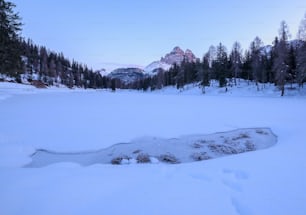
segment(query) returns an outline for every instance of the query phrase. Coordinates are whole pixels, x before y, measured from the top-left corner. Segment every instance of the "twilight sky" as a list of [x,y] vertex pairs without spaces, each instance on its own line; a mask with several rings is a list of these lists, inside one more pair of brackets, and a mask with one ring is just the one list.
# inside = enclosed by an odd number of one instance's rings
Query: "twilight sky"
[[289,26],[290,32],[295,39],[298,26],[306,11],[306,0],[279,0],[275,1],[263,0],[209,0],[156,0],[152,1],[146,0],[78,0],[10,0],[17,5],[16,11],[20,13],[24,24],[22,35],[26,38],[31,38],[36,44],[43,45],[56,52],[63,52],[66,57],[86,64],[94,69],[99,69],[115,63],[122,64],[131,64],[145,66],[155,60],[159,60],[162,56],[172,50],[174,46],[179,46],[183,49],[191,49],[197,57],[202,57],[211,45],[217,45],[220,41],[230,50],[234,41],[239,41],[244,49],[248,48],[251,41],[258,35],[265,44],[270,44],[278,33],[278,29],[281,21],[285,20]]

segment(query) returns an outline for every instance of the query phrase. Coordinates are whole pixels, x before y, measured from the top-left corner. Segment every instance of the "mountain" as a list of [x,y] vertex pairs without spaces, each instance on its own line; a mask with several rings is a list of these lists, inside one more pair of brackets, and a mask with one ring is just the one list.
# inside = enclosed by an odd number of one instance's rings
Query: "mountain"
[[102,68],[104,69],[97,70],[94,72],[100,74],[102,76],[107,76],[109,73],[106,69]]
[[195,62],[197,59],[191,50],[188,49],[184,52],[180,47],[176,46],[171,52],[167,54],[158,61],[155,61],[150,64],[146,67],[145,66],[144,70],[147,74],[154,75],[156,74],[152,71],[158,71],[155,69],[158,69],[169,70],[172,65],[176,64],[180,65],[183,61],[184,59],[188,62]]
[[[195,62],[197,59],[190,49],[188,49],[184,52],[180,47],[176,46],[171,52],[167,54],[158,61],[155,61],[150,64],[143,69],[135,67],[131,67],[119,68],[114,70],[107,75],[109,78],[114,79],[112,78],[120,79],[123,83],[128,84],[145,77],[148,75],[152,76],[158,74],[158,72],[163,71],[168,71],[171,67],[172,65],[176,64],[180,65],[184,59],[188,62]],[[106,71],[102,72],[99,73],[103,74],[108,74],[104,72]]]
[[155,61],[153,62],[144,68],[145,73],[150,74],[150,73],[154,75],[156,73],[153,71],[158,71],[158,69],[162,69],[166,71],[169,70],[172,65],[161,61]]
[[97,70],[102,76],[106,76],[113,71],[117,69],[130,68],[138,68],[143,69],[143,66],[139,65],[131,64],[113,63],[109,62],[104,62],[100,64],[101,69]]
[[139,68],[118,68],[120,69],[116,69],[107,75],[109,78],[114,79],[118,79],[122,81],[123,83],[128,84],[136,81],[140,79],[144,78],[145,75],[143,70]]
[[184,52],[180,47],[176,46],[171,52],[165,55],[165,57],[162,57],[160,61],[164,63],[172,65],[175,64],[181,64],[181,62],[185,59],[187,60],[185,61],[191,62],[196,61],[196,57],[195,56],[192,52],[192,51],[188,49]]

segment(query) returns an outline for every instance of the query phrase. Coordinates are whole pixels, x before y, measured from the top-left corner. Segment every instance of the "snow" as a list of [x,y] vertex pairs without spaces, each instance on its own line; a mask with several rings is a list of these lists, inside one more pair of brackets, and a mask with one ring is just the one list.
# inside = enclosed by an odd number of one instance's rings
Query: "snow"
[[[226,90],[215,87],[207,88],[204,96],[199,88],[191,85],[180,91],[170,88],[147,93],[141,92],[118,90],[114,93],[107,90],[71,90],[63,88],[37,89],[29,85],[20,85],[0,82],[0,215],[27,214],[36,215],[71,214],[166,214],[208,214],[249,215],[253,214],[302,215],[306,214],[306,150],[305,139],[306,103],[305,90],[286,91],[286,97],[280,97],[274,86],[267,85],[258,92],[255,86],[244,83]],[[154,160],[154,164],[135,164],[123,165],[95,164],[85,167],[73,162],[56,163],[40,168],[22,168],[31,161],[31,155],[38,149],[62,152],[94,151],[109,147],[117,143],[126,143],[149,137],[167,139],[197,135],[205,135],[244,128],[270,128],[277,137],[277,143],[270,148],[203,161],[170,165]]]
[[153,71],[159,68],[164,69],[162,70],[168,71],[171,67],[173,65],[165,63],[161,61],[155,61],[153,62],[144,68],[145,73],[151,75],[156,75]]

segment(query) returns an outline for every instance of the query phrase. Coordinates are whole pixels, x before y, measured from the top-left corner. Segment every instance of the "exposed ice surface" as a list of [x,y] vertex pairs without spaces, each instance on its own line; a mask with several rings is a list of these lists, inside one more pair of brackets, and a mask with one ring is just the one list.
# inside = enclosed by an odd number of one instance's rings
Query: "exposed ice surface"
[[276,143],[277,139],[270,129],[264,128],[254,128],[252,129],[238,129],[233,131],[216,133],[209,135],[191,135],[178,138],[166,139],[152,137],[148,137],[136,139],[129,143],[122,143],[114,145],[104,149],[88,152],[57,152],[41,149],[36,150],[36,152],[31,155],[32,161],[24,167],[41,167],[55,163],[62,162],[74,162],[84,166],[96,164],[124,164],[147,163],[152,163],[150,159],[154,158],[165,163],[182,163],[199,161],[204,160],[253,151],[267,148],[272,146]]

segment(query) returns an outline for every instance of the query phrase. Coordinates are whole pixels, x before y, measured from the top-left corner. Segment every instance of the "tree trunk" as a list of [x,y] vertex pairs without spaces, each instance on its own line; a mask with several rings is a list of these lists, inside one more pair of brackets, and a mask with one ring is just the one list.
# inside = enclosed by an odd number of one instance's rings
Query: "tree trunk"
[[281,96],[284,96],[284,92],[285,88],[284,90],[284,84],[281,88]]

